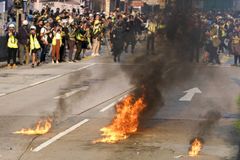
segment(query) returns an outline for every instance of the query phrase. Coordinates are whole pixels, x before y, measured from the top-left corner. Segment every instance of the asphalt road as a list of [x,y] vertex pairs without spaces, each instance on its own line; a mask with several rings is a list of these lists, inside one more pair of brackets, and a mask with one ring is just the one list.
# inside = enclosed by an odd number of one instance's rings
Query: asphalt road
[[[181,159],[217,160],[236,159],[238,151],[238,141],[235,137],[233,124],[239,117],[236,102],[236,98],[239,93],[240,83],[240,68],[227,66],[228,65],[216,66],[193,65],[196,69],[192,77],[186,81],[182,82],[175,86],[171,86],[168,90],[164,90],[165,104],[153,117],[143,120],[144,122],[138,132],[122,142],[115,144],[93,144],[92,142],[100,137],[100,133],[99,129],[109,124],[114,116],[114,109],[113,104],[126,95],[132,90],[134,86],[130,85],[129,78],[122,70],[123,68],[130,70],[138,66],[133,64],[129,61],[124,61],[119,64],[113,63],[111,58],[107,56],[101,56],[79,62],[80,63],[54,65],[50,64],[43,65],[39,68],[32,69],[27,66],[21,67],[15,70],[0,69],[0,106],[1,110],[0,115],[0,160],[93,160],[97,159],[102,160],[162,160]],[[208,131],[202,138],[204,138],[204,146],[199,157],[193,158],[187,156],[190,140],[197,135],[200,130],[199,123],[206,120],[206,114],[211,110],[220,112],[222,116],[220,120],[212,127]],[[50,132],[41,136],[26,136],[11,134],[18,129],[32,127],[37,120],[51,115],[55,116],[54,126]],[[191,101],[183,102],[178,100],[185,95],[184,91],[195,87],[199,88],[202,93],[196,94]],[[124,57],[131,59],[131,54]],[[60,99],[65,98],[64,103]]]

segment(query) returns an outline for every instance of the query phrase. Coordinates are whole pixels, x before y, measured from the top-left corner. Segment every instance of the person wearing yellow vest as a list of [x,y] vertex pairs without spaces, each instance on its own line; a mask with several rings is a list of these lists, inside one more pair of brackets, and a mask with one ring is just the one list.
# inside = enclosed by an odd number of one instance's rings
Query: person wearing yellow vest
[[92,52],[93,52],[92,54],[93,56],[97,56],[101,55],[99,53],[101,42],[101,36],[102,32],[101,27],[101,23],[99,19],[96,19],[94,23],[92,36],[92,43],[93,43],[92,48]]
[[32,68],[34,68],[36,64],[38,66],[40,64],[39,59],[38,53],[41,48],[39,41],[37,37],[36,28],[35,26],[31,26],[30,31],[30,50],[32,57]]
[[83,42],[84,40],[84,36],[86,32],[83,30],[83,25],[85,24],[81,23],[80,24],[78,27],[78,30],[76,32],[76,46],[77,50],[75,54],[74,61],[82,60],[81,59],[81,55]]
[[53,65],[55,60],[57,64],[59,63],[60,49],[60,48],[62,44],[61,28],[59,26],[55,28],[55,31],[53,31],[52,47],[52,63]]
[[233,36],[231,42],[232,40],[232,52],[234,56],[234,62],[233,66],[235,66],[240,65],[240,37],[238,33],[236,31]]
[[147,27],[147,54],[152,53],[150,54],[154,54],[155,46],[154,48],[155,39],[155,35],[157,28],[157,23],[154,21],[156,20],[150,19],[147,24],[146,29]]
[[[15,29],[15,25],[14,24],[10,24],[8,27],[7,40],[8,56],[8,61],[7,59],[8,67],[9,68],[16,68],[16,58],[18,47],[18,38],[17,33]],[[12,58],[13,62],[12,67],[10,63],[10,62]]]

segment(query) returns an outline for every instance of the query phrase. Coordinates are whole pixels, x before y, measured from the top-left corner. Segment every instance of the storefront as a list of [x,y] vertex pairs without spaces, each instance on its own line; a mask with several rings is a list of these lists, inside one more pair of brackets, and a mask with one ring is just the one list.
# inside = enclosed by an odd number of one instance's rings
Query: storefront
[[219,10],[232,9],[233,7],[233,0],[204,0],[203,2],[204,2],[203,4],[203,8],[208,10],[213,9],[221,9]]

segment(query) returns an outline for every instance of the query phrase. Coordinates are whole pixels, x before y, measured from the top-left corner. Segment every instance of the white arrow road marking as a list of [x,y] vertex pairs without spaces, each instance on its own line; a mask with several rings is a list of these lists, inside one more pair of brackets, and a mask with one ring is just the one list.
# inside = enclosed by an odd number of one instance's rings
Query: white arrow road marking
[[82,87],[78,89],[73,90],[70,92],[66,93],[63,95],[58,96],[54,97],[54,99],[58,99],[63,98],[64,99],[69,97],[81,91],[85,91],[88,90],[89,86],[86,86]]
[[200,89],[196,87],[191,89],[190,89],[186,91],[183,92],[187,94],[185,95],[181,98],[180,97],[179,101],[191,101],[195,94],[199,93],[200,95],[202,93]]
[[36,152],[37,152],[41,150],[54,142],[58,140],[62,137],[68,134],[76,129],[82,125],[89,121],[89,119],[84,119],[84,120],[80,122],[66,130],[58,134],[52,138],[45,142],[40,145],[31,151]]

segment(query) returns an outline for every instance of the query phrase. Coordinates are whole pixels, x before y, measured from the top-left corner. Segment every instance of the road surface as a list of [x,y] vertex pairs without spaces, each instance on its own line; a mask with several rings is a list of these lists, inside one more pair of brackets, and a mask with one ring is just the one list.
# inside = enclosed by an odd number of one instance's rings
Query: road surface
[[[113,105],[130,92],[135,87],[130,84],[130,79],[122,69],[132,70],[138,65],[131,63],[132,54],[124,55],[126,60],[118,64],[112,62],[112,58],[107,56],[96,57],[76,63],[68,64],[47,64],[40,67],[32,69],[28,66],[24,66],[14,70],[8,70],[1,67],[0,76],[0,104],[1,108],[0,117],[0,160],[93,160],[97,159],[102,160],[160,160],[183,159],[219,160],[236,159],[238,151],[238,141],[234,137],[234,123],[238,117],[238,109],[236,105],[236,98],[239,93],[240,83],[240,68],[226,65],[219,66],[193,65],[196,70],[190,79],[168,89],[164,91],[165,104],[153,117],[146,119],[137,133],[131,136],[127,140],[114,144],[93,144],[92,142],[100,137],[100,129],[110,123],[115,114]],[[192,158],[187,156],[190,140],[196,136],[199,129],[199,123],[205,120],[206,113],[212,110],[220,112],[222,116],[218,123],[213,127],[209,131],[204,137],[204,145],[200,155],[196,158]],[[11,133],[22,128],[26,128],[33,127],[35,122],[44,117],[54,115],[56,119],[53,127],[49,133],[41,136],[28,136],[18,135]],[[184,91],[191,89],[196,87],[199,88],[202,93],[195,94],[189,101],[179,101],[185,95]],[[138,53],[142,48],[138,48]],[[64,102],[60,101],[64,97]]]

